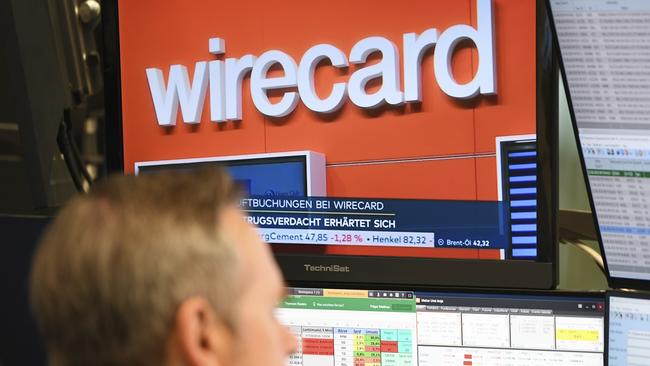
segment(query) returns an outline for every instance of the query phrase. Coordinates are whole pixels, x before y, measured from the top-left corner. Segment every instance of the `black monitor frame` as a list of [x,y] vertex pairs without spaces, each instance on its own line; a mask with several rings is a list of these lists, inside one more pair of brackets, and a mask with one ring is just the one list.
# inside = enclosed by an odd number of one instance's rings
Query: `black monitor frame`
[[554,47],[557,51],[557,56],[559,63],[561,76],[565,91],[569,111],[581,167],[587,192],[595,230],[599,245],[600,252],[603,258],[605,274],[610,288],[621,289],[626,288],[635,289],[650,290],[650,280],[635,279],[616,277],[612,277],[609,268],[606,253],[597,215],[590,182],[588,176],[587,168],[582,148],[576,116],[573,105],[570,89],[562,56],[552,11],[550,0],[544,0],[546,3],[548,16],[551,21],[553,36]]
[[[524,288],[551,289],[557,285],[557,254],[558,232],[556,216],[558,209],[558,89],[557,64],[548,14],[544,0],[536,0],[536,42],[537,46],[536,79],[537,158],[538,218],[538,257],[536,261],[516,260],[473,260],[397,257],[355,256],[300,254],[275,254],[289,285],[306,281],[315,286],[324,283],[350,284],[354,285],[375,284],[381,287],[392,286],[419,286],[436,285],[462,287]],[[104,30],[105,56],[104,65],[107,126],[112,126],[106,133],[107,169],[111,172],[123,172],[122,111],[118,9],[118,0],[107,0],[103,2],[102,18]],[[306,264],[317,266],[337,266],[348,267],[349,272],[309,272]]]

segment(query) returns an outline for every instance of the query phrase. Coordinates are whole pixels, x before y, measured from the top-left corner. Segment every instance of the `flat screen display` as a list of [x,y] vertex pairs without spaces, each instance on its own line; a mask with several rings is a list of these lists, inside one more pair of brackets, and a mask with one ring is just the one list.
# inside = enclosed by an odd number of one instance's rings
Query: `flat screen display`
[[287,326],[298,340],[298,351],[288,359],[287,366],[354,366],[358,365],[441,366],[527,366],[531,365],[556,366],[570,365],[600,366],[604,365],[604,321],[605,311],[603,295],[549,294],[511,294],[444,292],[440,293],[380,290],[353,290],[306,288],[292,288],[277,312],[278,319]]
[[608,294],[608,315],[607,319],[608,337],[608,365],[613,366],[631,366],[647,364],[650,357],[650,295],[640,295]]
[[307,196],[307,182],[306,177],[307,165],[305,156],[259,159],[250,159],[219,161],[171,162],[141,165],[137,166],[137,174],[153,173],[161,171],[183,171],[215,166],[223,166],[236,184],[240,187],[242,194],[248,197],[276,197],[291,198]]
[[614,278],[638,280],[650,280],[650,166],[650,38],[650,2],[641,0],[550,0],[562,56],[565,75],[585,166],[609,275]]
[[[121,149],[124,172],[131,173],[138,164],[177,159],[196,159],[311,150],[326,156],[326,197],[308,197],[295,176],[308,173],[293,165],[228,166],[231,173],[251,194],[241,205],[278,253],[319,253],[331,255],[490,260],[538,260],[553,244],[547,229],[540,235],[540,214],[550,210],[540,205],[541,169],[549,169],[550,160],[542,157],[537,138],[551,121],[540,117],[539,71],[547,54],[537,25],[538,1],[479,0],[462,2],[405,0],[397,12],[393,4],[377,5],[372,8],[342,0],[318,4],[249,0],[226,5],[208,0],[155,2],[147,1],[116,1],[119,43]],[[247,185],[252,171],[256,179]]]
[[243,187],[247,196],[294,197],[304,197],[307,193],[305,189],[305,164],[301,162],[281,162],[273,164],[241,165],[232,165],[228,166],[227,170],[236,183]]
[[[266,163],[248,167],[228,165],[233,176],[251,194],[240,201],[248,221],[258,227],[263,240],[271,245],[289,283],[306,281],[404,284],[552,288],[555,282],[557,187],[557,68],[546,5],[543,0],[403,1],[398,4],[343,1],[309,2],[247,0],[225,4],[208,0],[129,1],[108,0],[103,12],[107,42],[108,118],[121,128],[109,131],[108,156],[118,161],[108,162],[127,174],[162,163],[240,160],[252,156],[292,156],[307,151],[313,159],[303,172],[298,166]],[[386,265],[395,270],[395,276],[380,271]],[[300,173],[308,185],[301,191]]]

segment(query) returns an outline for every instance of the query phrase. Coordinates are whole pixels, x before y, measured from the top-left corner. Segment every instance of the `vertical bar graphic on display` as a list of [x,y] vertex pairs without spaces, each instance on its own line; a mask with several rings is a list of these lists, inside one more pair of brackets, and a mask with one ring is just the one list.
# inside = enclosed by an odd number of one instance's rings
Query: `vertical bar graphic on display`
[[501,175],[500,197],[508,206],[510,249],[509,259],[535,259],[537,255],[537,203],[537,155],[535,139],[514,136],[497,139],[497,147],[500,151]]

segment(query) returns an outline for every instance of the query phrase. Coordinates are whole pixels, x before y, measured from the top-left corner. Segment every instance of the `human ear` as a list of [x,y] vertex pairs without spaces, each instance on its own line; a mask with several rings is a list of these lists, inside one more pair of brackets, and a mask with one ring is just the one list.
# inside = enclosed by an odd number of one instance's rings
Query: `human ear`
[[201,297],[192,297],[182,302],[177,311],[176,315],[175,330],[179,356],[183,360],[182,364],[193,366],[219,366],[228,365],[231,351],[232,339],[231,331],[217,314],[211,304],[205,299]]

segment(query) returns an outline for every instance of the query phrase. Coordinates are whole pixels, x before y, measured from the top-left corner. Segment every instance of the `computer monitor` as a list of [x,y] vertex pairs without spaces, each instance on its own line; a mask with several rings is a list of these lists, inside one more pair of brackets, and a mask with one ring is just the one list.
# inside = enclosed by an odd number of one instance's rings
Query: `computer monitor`
[[135,175],[165,171],[183,171],[209,167],[220,166],[225,167],[232,178],[241,188],[243,194],[247,197],[273,197],[296,198],[326,195],[325,158],[322,154],[309,151],[300,152],[244,155],[207,158],[179,159],[158,161],[136,162],[134,171]]
[[389,365],[412,366],[526,366],[531,365],[558,366],[570,364],[589,366],[602,366],[604,362],[605,333],[604,329],[605,303],[604,294],[593,293],[453,292],[418,292],[399,290],[357,290],[306,288],[291,288],[288,296],[277,311],[278,319],[288,327],[299,340],[299,350],[289,358],[288,365],[298,366]]
[[646,196],[650,189],[650,121],[648,117],[650,110],[650,63],[648,39],[650,32],[650,2],[641,0],[549,0],[563,62],[563,74],[582,162],[590,193],[591,206],[595,217],[611,287],[619,288],[650,288],[650,202]]
[[[109,0],[102,3],[107,48],[106,78],[109,166],[128,175],[144,164],[182,160],[207,161],[258,154],[285,154],[306,150],[324,155],[326,190],[320,194],[286,196],[252,195],[241,202],[250,222],[259,226],[264,239],[271,244],[288,282],[392,284],[396,286],[427,285],[551,288],[556,285],[557,139],[557,68],[545,3],[541,0],[418,1],[381,2],[370,8],[343,0],[308,2],[248,0],[227,4],[206,0],[166,2]],[[283,192],[301,192],[290,187],[276,189]],[[274,179],[285,174],[280,170],[272,172]]]
[[613,292],[607,295],[608,310],[606,320],[607,337],[608,341],[606,346],[609,366],[633,366],[646,365],[650,359],[650,294]]

